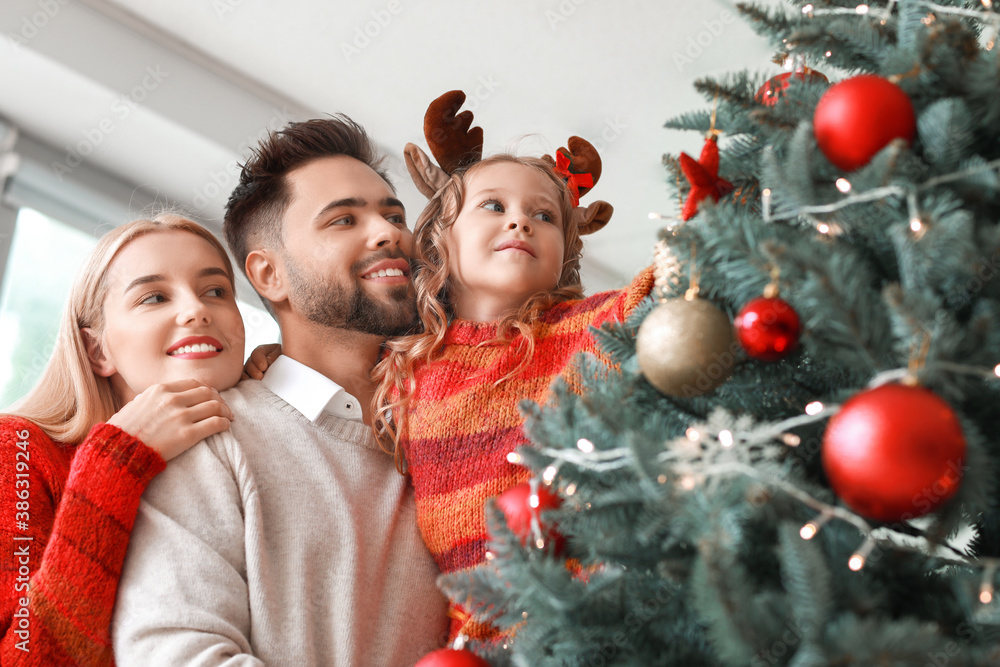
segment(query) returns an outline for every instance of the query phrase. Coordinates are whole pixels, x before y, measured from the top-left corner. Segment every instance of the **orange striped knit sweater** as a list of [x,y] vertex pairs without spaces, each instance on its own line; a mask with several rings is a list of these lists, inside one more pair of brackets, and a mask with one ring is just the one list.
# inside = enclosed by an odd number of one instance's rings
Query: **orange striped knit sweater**
[[[486,540],[484,501],[530,478],[529,470],[507,462],[507,454],[526,442],[517,405],[523,398],[544,404],[554,377],[562,375],[577,392],[581,381],[566,370],[569,363],[578,352],[597,353],[596,342],[588,328],[612,321],[621,321],[653,290],[652,270],[639,274],[628,288],[557,304],[543,314],[537,327],[534,361],[520,373],[496,386],[495,382],[520,364],[517,340],[507,343],[488,342],[496,338],[497,324],[455,320],[449,327],[440,359],[415,368],[416,389],[407,412],[408,429],[401,440],[415,492],[419,526],[426,543],[443,574],[479,566],[485,560]],[[484,628],[467,623],[460,631],[471,638],[480,638],[490,633]],[[452,637],[458,633],[461,620],[452,624]]]
[[149,481],[167,465],[159,454],[117,427],[103,423],[93,427],[84,442],[75,447],[55,443],[31,421],[13,417],[0,418],[0,637],[0,663],[4,666],[113,666],[110,625],[120,574],[140,498]]

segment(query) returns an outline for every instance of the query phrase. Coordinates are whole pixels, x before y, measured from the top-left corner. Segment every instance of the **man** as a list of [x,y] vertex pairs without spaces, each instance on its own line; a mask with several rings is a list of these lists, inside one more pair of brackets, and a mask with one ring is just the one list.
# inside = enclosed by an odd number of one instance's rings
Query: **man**
[[145,493],[126,559],[113,625],[117,665],[411,665],[447,635],[446,602],[434,583],[438,572],[418,533],[411,488],[371,436],[369,406],[374,387],[369,376],[385,338],[407,332],[416,321],[409,263],[412,239],[400,204],[363,129],[343,116],[294,124],[269,137],[249,159],[228,204],[224,227],[228,245],[281,328],[283,354],[268,369],[262,382],[248,379],[222,395],[236,416],[230,430],[207,439],[171,463]]

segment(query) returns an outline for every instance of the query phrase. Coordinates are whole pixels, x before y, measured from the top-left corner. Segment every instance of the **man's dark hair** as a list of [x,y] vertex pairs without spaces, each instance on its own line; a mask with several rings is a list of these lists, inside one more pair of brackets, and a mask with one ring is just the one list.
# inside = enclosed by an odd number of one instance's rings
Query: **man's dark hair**
[[223,229],[226,241],[240,268],[245,273],[245,261],[252,247],[263,240],[273,247],[282,247],[281,219],[290,201],[290,192],[286,176],[291,171],[317,159],[341,155],[357,159],[376,171],[395,193],[384,166],[385,158],[378,150],[364,129],[345,115],[339,114],[332,117],[291,123],[280,131],[272,132],[251,154],[242,167],[240,178],[227,203]]

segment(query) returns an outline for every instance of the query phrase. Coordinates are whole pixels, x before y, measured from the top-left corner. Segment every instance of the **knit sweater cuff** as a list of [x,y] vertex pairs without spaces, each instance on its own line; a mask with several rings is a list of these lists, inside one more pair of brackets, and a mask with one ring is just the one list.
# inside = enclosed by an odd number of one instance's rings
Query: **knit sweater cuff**
[[87,437],[76,450],[67,486],[74,487],[74,476],[83,475],[88,495],[95,494],[118,498],[131,495],[138,485],[141,493],[155,476],[164,470],[166,463],[160,454],[118,427],[107,423],[99,423],[93,427]]
[[622,318],[623,320],[628,318],[639,304],[647,297],[651,294],[655,285],[654,267],[648,267],[637,275],[629,286],[625,291]]

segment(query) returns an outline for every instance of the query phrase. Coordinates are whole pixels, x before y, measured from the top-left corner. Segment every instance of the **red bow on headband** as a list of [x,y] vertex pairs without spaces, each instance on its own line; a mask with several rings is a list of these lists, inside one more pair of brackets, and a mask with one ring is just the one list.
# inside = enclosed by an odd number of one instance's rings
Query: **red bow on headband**
[[569,171],[570,163],[570,158],[564,155],[562,151],[556,151],[556,163],[555,170],[564,177],[571,194],[573,208],[576,208],[579,204],[580,195],[579,191],[581,187],[590,188],[594,187],[594,180],[592,174],[588,173],[577,174]]

